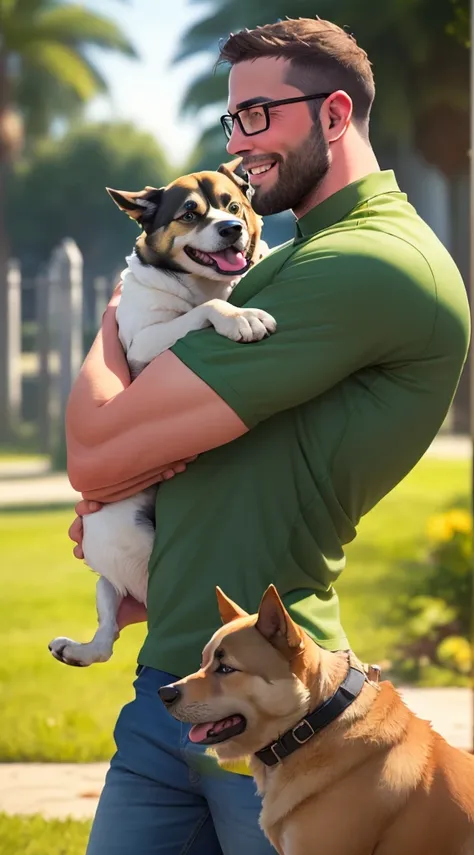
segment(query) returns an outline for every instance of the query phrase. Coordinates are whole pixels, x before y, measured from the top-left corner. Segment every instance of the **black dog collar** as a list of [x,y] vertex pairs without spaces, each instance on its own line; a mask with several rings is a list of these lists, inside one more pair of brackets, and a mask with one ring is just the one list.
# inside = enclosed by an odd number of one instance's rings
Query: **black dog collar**
[[317,733],[334,721],[350,706],[360,693],[367,679],[365,674],[350,665],[348,674],[343,682],[332,696],[314,711],[310,713],[297,725],[283,734],[279,739],[256,752],[255,756],[267,766],[271,767],[276,765],[307,742]]

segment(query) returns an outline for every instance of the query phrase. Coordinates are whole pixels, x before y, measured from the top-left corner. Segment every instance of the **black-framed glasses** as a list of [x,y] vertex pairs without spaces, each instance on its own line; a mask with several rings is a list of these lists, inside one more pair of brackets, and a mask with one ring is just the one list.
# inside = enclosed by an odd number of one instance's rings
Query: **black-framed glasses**
[[326,99],[332,93],[318,93],[314,94],[279,100],[270,101],[256,104],[240,110],[233,114],[228,113],[222,116],[220,120],[227,139],[231,137],[235,121],[236,119],[241,130],[244,135],[249,136],[255,135],[264,132],[269,128],[270,120],[269,109],[274,107],[321,98]]

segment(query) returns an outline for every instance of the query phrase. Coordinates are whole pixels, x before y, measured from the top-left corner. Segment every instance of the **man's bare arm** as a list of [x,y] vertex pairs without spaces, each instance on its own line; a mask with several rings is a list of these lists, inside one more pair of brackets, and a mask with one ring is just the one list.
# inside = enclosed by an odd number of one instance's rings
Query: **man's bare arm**
[[115,501],[133,494],[157,481],[170,465],[231,441],[247,432],[245,424],[225,402],[170,351],[160,354],[131,385],[126,360],[117,335],[115,309],[112,304],[106,311],[102,327],[74,385],[68,406],[66,420],[69,476],[74,487],[87,498],[103,501]]

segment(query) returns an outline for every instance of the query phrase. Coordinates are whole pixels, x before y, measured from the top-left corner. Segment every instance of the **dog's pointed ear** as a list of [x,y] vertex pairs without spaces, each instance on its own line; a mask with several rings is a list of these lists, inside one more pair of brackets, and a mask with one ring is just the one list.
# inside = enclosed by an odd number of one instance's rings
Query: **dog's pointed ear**
[[131,218],[135,220],[146,230],[146,226],[150,224],[154,219],[162,200],[164,188],[156,188],[147,186],[142,191],[121,191],[106,187],[107,191],[117,206]]
[[294,622],[285,608],[274,585],[270,585],[263,596],[259,609],[256,628],[266,639],[276,647],[281,649],[282,644],[293,650],[304,647],[304,638],[301,630]]
[[237,172],[242,162],[242,158],[239,157],[230,162],[222,164],[218,167],[217,171],[223,174],[235,183],[248,199],[250,202],[253,195],[254,190],[243,176]]
[[248,613],[245,611],[234,602],[216,585],[216,593],[219,611],[223,624],[226,624],[240,617],[247,617]]

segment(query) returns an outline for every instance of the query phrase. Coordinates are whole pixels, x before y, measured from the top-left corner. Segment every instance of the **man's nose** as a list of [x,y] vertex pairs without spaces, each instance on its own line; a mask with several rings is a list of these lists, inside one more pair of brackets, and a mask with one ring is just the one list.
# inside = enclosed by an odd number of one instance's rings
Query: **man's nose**
[[243,134],[237,121],[235,121],[233,127],[231,136],[226,146],[226,149],[229,154],[237,156],[241,156],[246,152],[251,150],[252,146],[249,137]]
[[180,689],[173,685],[167,685],[159,688],[158,693],[162,701],[166,707],[172,706],[181,696]]

